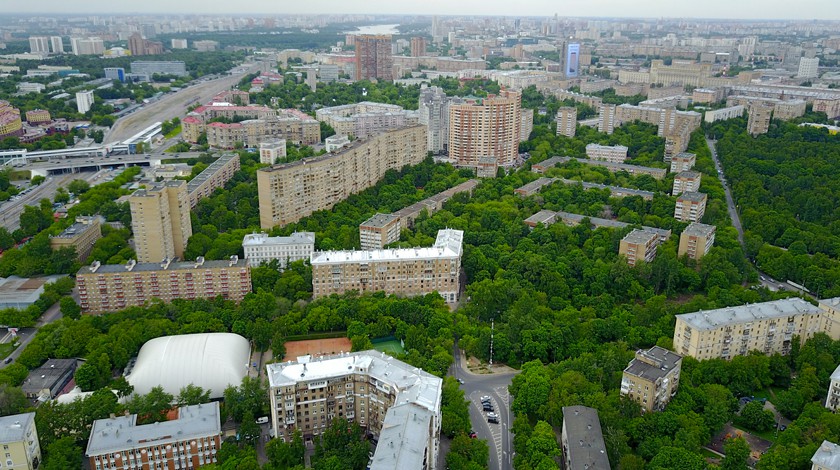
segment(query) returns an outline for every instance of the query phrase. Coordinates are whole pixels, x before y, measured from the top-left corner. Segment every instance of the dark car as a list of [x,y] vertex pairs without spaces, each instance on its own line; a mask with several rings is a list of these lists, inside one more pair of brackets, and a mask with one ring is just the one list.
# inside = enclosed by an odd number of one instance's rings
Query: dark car
[[488,416],[487,420],[489,424],[490,423],[497,424],[499,423],[498,417],[492,416]]
[[483,411],[487,411],[492,412],[494,411],[493,406],[490,404],[484,404],[483,407]]
[[469,436],[470,438],[475,439],[477,438],[477,433],[474,431],[470,431]]

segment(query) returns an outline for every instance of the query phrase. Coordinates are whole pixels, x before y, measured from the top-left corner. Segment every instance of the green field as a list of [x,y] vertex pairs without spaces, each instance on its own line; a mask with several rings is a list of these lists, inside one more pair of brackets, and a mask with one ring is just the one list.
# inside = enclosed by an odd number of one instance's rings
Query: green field
[[401,345],[399,340],[391,340],[387,341],[379,342],[374,342],[374,348],[379,351],[384,352],[390,355],[400,355],[405,353],[404,349]]
[[[0,344],[0,359],[4,359],[5,358],[14,351],[15,347],[13,343],[3,343],[5,344]],[[399,344],[396,345],[399,346]]]

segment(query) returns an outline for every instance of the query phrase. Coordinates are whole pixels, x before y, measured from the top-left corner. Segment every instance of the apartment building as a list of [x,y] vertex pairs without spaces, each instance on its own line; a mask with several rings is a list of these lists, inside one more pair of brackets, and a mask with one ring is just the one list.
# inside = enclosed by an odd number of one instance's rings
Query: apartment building
[[678,195],[684,192],[697,192],[700,188],[702,173],[695,171],[689,170],[687,171],[681,171],[675,175],[673,184],[672,195]]
[[825,331],[821,327],[823,310],[799,298],[793,297],[780,300],[677,315],[673,343],[674,350],[679,354],[693,357],[698,360],[704,360],[716,358],[729,359],[737,355],[747,355],[751,351],[759,351],[768,355],[776,353],[789,354],[793,336],[799,336],[804,343],[816,333]]
[[421,88],[419,100],[418,115],[419,123],[423,125],[427,126],[427,150],[439,154],[447,151],[449,143],[449,109],[451,104],[458,104],[463,102],[463,99],[459,97],[448,97],[441,87],[424,87]]
[[737,105],[714,110],[707,110],[704,114],[704,120],[708,123],[737,118],[743,116],[744,111],[746,108],[741,105]]
[[87,113],[91,108],[94,102],[95,98],[92,89],[87,91],[83,91],[75,93],[75,98],[77,107],[77,111],[82,114]]
[[445,203],[455,195],[461,193],[467,193],[471,195],[473,191],[478,185],[479,181],[475,179],[470,180],[431,196],[421,201],[394,212],[393,215],[400,219],[400,229],[409,229],[414,226],[414,222],[424,210],[429,216],[442,209]]
[[681,221],[688,222],[700,222],[704,216],[707,200],[707,194],[696,192],[684,192],[679,195],[676,202],[674,218]]
[[331,153],[341,149],[349,145],[351,141],[348,135],[332,135],[334,136],[327,137],[324,142],[325,144],[324,148],[327,152]]
[[195,208],[200,200],[211,195],[218,188],[223,188],[227,182],[231,180],[236,173],[240,170],[240,159],[238,154],[232,153],[228,153],[221,156],[198,175],[188,182],[187,189],[189,196],[190,209]]
[[177,411],[177,419],[143,425],[137,424],[137,415],[133,414],[94,420],[85,454],[88,459],[91,470],[105,470],[117,468],[171,470],[192,468],[197,469],[217,462],[216,455],[221,446],[221,426],[219,402],[212,402],[196,405],[179,407]]
[[818,306],[824,311],[822,319],[822,331],[833,338],[840,338],[840,297],[834,297],[836,298],[822,299],[818,300]]
[[615,163],[622,163],[626,161],[628,157],[628,147],[620,145],[612,146],[607,146],[591,143],[586,146],[586,153],[587,157],[594,160],[605,161]]
[[155,74],[180,76],[178,77],[184,77],[188,75],[184,61],[133,61],[130,64],[132,74],[142,74],[147,75],[150,77]]
[[129,197],[135,248],[139,263],[152,263],[183,256],[187,242],[192,233],[190,214],[190,200],[187,182],[181,179],[152,184],[144,189],[138,190]]
[[707,104],[716,103],[722,101],[724,98],[724,88],[697,88],[692,91],[692,102],[700,104],[700,103]]
[[420,37],[412,37],[410,45],[411,55],[413,57],[426,56],[427,44],[428,46],[426,37],[418,36]]
[[680,377],[682,356],[659,346],[655,346],[647,350],[638,350],[628,366],[623,372],[620,390],[620,394],[629,398],[639,403],[645,412],[662,411],[671,399],[677,392]]
[[786,121],[805,115],[807,104],[805,100],[787,100],[778,102],[774,105],[773,118]]
[[393,62],[391,46],[391,35],[356,35],[355,40],[355,80],[382,80],[390,82],[394,79],[393,72]]
[[103,265],[96,261],[90,266],[83,267],[77,272],[76,281],[81,307],[84,312],[94,314],[119,310],[132,306],[142,306],[148,301],[154,299],[170,302],[175,299],[194,299],[198,298],[211,299],[219,296],[239,303],[252,289],[250,271],[246,260],[241,260],[235,255],[228,260],[216,260],[206,261],[201,256],[194,262],[174,262],[167,260],[161,263],[140,263],[130,260],[127,264]]
[[378,446],[372,458],[371,470],[399,469],[412,470],[436,470],[441,422],[441,401],[442,379],[379,352],[371,350],[316,358],[303,356],[296,361],[268,364],[265,369],[268,377],[272,428],[276,437],[288,442],[297,429],[307,440],[315,438],[326,430],[333,419],[342,418],[359,425],[378,439]]
[[840,403],[840,366],[838,366],[830,377],[830,383],[826,400],[825,407],[832,411],[836,411]]
[[687,256],[691,259],[699,260],[709,252],[714,243],[716,230],[716,226],[693,222],[681,233],[678,251],[678,257]]
[[541,191],[543,187],[550,185],[557,181],[559,179],[555,178],[541,177],[520,187],[515,189],[514,193],[522,197],[528,197]]
[[813,455],[811,460],[812,464],[811,470],[835,470],[839,467],[838,462],[840,462],[840,446],[829,441],[824,440],[820,446]]
[[308,260],[314,251],[315,237],[315,232],[295,232],[288,236],[282,237],[270,237],[265,233],[246,234],[242,243],[245,257],[248,262],[249,266],[259,266],[277,260],[281,269],[285,269],[289,263],[301,260]]
[[100,223],[101,218],[96,216],[78,216],[73,224],[58,235],[50,236],[50,245],[53,250],[72,247],[76,250],[77,258],[80,262],[84,262],[90,254],[96,241],[102,237]]
[[[612,219],[607,219],[565,212],[562,211],[558,212],[542,210],[524,221],[528,225],[533,228],[539,223],[549,225],[557,222],[561,222],[568,226],[576,226],[588,219],[591,228],[599,228],[622,229],[630,226],[630,224]],[[642,231],[651,232],[657,235],[659,243],[663,243],[669,239],[671,235],[671,230],[642,226]]]
[[49,359],[43,364],[37,368],[30,371],[23,383],[21,385],[21,389],[28,399],[46,401],[57,397],[67,386],[73,379],[79,363],[74,357],[73,359]]
[[673,173],[677,173],[685,171],[689,171],[693,169],[696,163],[696,155],[691,153],[682,152],[673,156],[671,159],[670,171]]
[[619,255],[625,256],[630,267],[635,267],[639,261],[652,262],[656,255],[656,250],[660,242],[660,237],[658,233],[648,230],[635,229],[623,237],[620,242],[619,251]]
[[397,170],[406,165],[416,165],[426,157],[426,130],[424,126],[416,125],[382,133],[366,139],[359,139],[337,152],[313,158],[261,169],[257,173],[261,228],[267,229],[294,222],[319,210],[328,209],[349,196],[376,184],[390,168]]
[[616,126],[616,122],[617,106],[613,104],[602,104],[600,108],[598,127],[598,131],[607,134],[612,134]]
[[231,149],[240,144],[246,147],[256,147],[265,140],[285,139],[297,145],[313,145],[320,142],[320,126],[317,121],[308,117],[302,118],[296,115],[282,113],[277,116],[265,119],[254,119],[230,124],[218,122],[207,124],[205,128],[208,144],[216,148]]
[[17,470],[37,470],[41,462],[41,450],[35,420],[35,412],[25,413],[0,417],[0,445],[2,445],[5,458],[0,458],[4,469]]
[[564,468],[568,470],[610,470],[610,463],[608,457],[597,410],[593,408],[578,405],[563,407],[563,422],[561,434],[561,443],[565,465]]
[[382,249],[387,245],[399,241],[400,235],[400,218],[391,214],[387,214],[377,213],[359,225],[361,250],[373,250]]
[[407,111],[400,106],[366,101],[353,104],[321,108],[316,111],[316,119],[327,124],[333,128],[338,135],[351,135],[357,138],[365,138],[386,131],[418,124],[419,118],[417,111]]
[[463,104],[450,104],[449,153],[450,161],[459,166],[476,167],[482,157],[494,157],[499,166],[513,166],[518,156],[518,148],[520,140],[522,119],[521,110],[521,92],[503,89],[498,96],[491,95],[484,99],[467,99]]
[[101,55],[105,52],[104,42],[101,38],[95,37],[90,37],[86,38],[80,37],[70,37],[71,50],[73,55]]
[[[805,57],[801,57],[799,61],[798,71],[797,78],[818,78],[818,70],[820,58],[816,57],[812,58]],[[30,37],[30,44],[32,39]]]
[[519,140],[522,142],[529,140],[530,136],[533,131],[534,123],[534,109],[521,109],[520,134]]
[[754,104],[749,107],[748,122],[747,132],[754,137],[768,132],[774,106],[773,105],[759,102]]
[[50,52],[49,45],[49,38],[44,36],[30,36],[29,39],[30,52],[33,54],[42,54],[46,55]]
[[436,291],[448,302],[454,302],[458,300],[460,292],[460,272],[463,238],[463,231],[446,229],[439,231],[434,246],[428,247],[363,251],[348,251],[314,252],[311,257],[313,281],[313,299],[354,290],[361,293],[383,291],[389,294],[408,296],[425,295]]
[[558,164],[574,161],[585,165],[603,167],[614,172],[619,172],[623,171],[633,175],[639,175],[646,174],[658,180],[662,179],[667,175],[667,170],[662,168],[655,168],[621,163],[617,163],[588,159],[580,159],[572,157],[554,157],[541,163],[543,172],[550,162],[554,167]]
[[561,135],[572,138],[576,135],[577,113],[577,109],[574,107],[559,107],[556,116],[557,129],[556,130],[557,135]]
[[531,167],[531,171],[538,174],[544,174],[548,169],[556,167],[559,163],[564,163],[569,160],[564,157],[555,156],[545,160],[537,163],[533,163]]
[[287,144],[285,139],[276,139],[274,140],[264,141],[259,144],[260,163],[271,165],[275,163],[279,158],[285,158],[287,154]]
[[41,109],[36,109],[25,112],[26,121],[31,124],[35,124],[48,123],[52,120],[49,111]]

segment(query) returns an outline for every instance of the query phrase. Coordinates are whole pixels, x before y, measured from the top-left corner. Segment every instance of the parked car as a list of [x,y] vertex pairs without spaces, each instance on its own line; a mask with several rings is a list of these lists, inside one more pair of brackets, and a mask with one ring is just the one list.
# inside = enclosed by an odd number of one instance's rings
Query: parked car
[[257,418],[255,422],[257,423],[255,424],[264,424],[268,423],[269,418],[265,416],[263,417]]
[[499,422],[498,417],[493,416],[495,417],[488,416],[487,419],[488,423],[499,424]]
[[477,438],[477,433],[474,431],[470,431],[469,436],[470,438],[475,439]]

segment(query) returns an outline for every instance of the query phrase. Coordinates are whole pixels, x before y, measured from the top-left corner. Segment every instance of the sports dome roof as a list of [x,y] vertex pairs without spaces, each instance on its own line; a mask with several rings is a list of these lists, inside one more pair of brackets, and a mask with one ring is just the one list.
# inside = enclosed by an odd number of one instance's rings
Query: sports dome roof
[[177,395],[182,387],[193,384],[211,392],[210,398],[221,398],[227,385],[238,386],[248,371],[250,352],[249,342],[241,336],[230,333],[203,333],[160,337],[150,340],[141,347],[135,366],[126,378],[137,394],[147,394],[153,387],[160,386],[169,394]]

